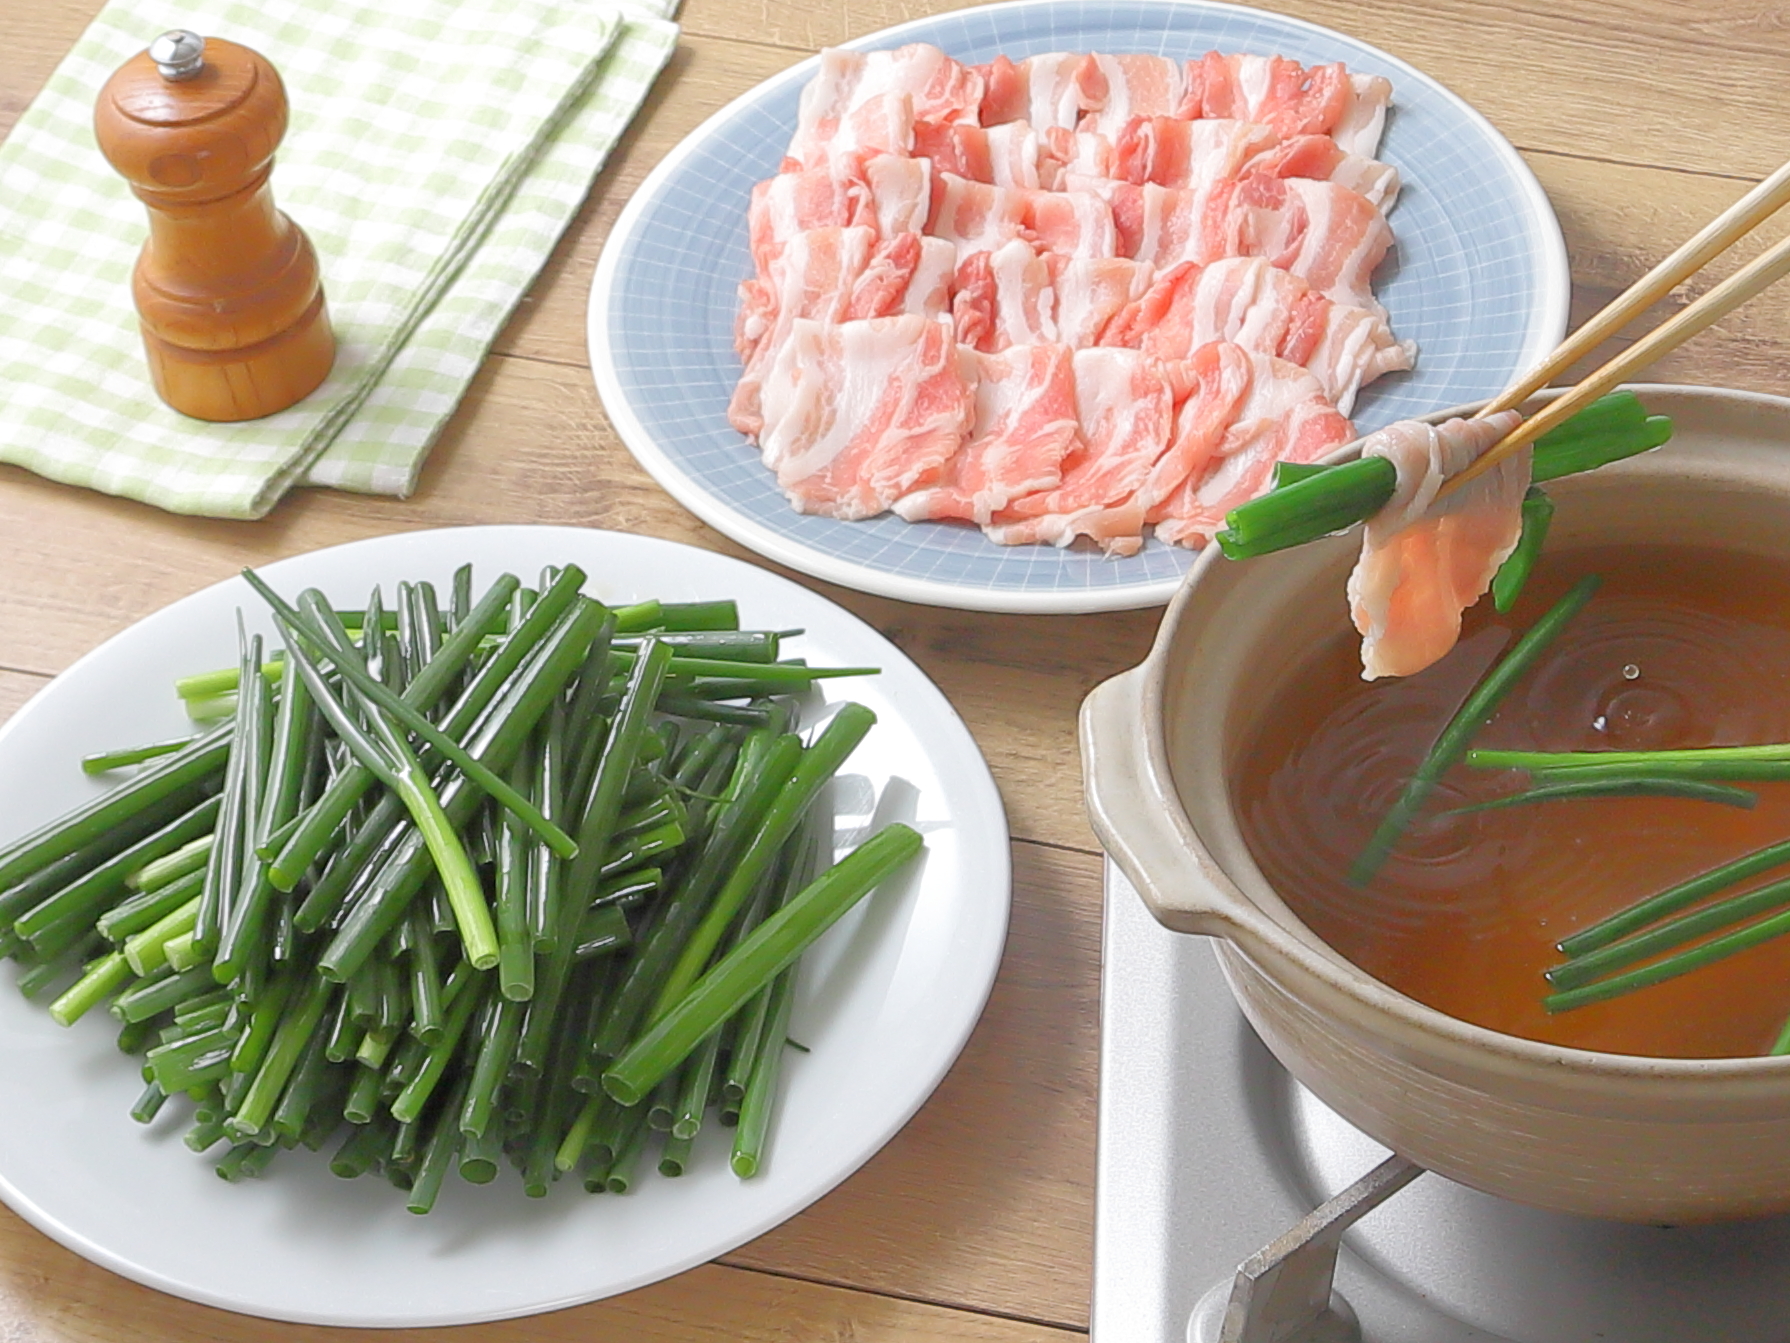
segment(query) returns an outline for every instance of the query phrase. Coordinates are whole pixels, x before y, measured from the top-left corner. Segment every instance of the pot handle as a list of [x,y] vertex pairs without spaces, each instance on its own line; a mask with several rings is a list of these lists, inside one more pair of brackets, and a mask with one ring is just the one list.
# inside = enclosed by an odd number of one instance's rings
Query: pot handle
[[1241,897],[1233,894],[1187,820],[1165,770],[1153,762],[1143,703],[1147,663],[1099,684],[1085,699],[1079,718],[1086,800],[1091,824],[1105,849],[1131,881],[1158,922],[1177,931],[1255,941],[1261,918]]

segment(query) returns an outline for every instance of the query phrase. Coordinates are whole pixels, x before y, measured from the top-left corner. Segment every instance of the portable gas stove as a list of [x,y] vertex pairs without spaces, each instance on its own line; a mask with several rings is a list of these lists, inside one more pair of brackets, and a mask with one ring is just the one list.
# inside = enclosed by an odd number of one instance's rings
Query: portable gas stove
[[1263,1046],[1234,1004],[1208,940],[1164,930],[1109,861],[1103,954],[1101,1074],[1092,1343],[1352,1343],[1790,1343],[1790,1217],[1690,1227],[1641,1226],[1549,1213],[1485,1195],[1413,1166],[1351,1127],[1290,1077]]

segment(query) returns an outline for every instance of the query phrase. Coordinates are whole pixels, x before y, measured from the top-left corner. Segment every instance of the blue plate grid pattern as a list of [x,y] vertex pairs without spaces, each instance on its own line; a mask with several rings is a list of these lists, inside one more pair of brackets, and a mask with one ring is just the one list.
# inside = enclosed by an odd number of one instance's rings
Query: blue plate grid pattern
[[[591,361],[606,407],[632,452],[667,489],[705,520],[758,552],[821,578],[910,600],[987,610],[1084,612],[1166,602],[1197,555],[1153,541],[1136,557],[1114,560],[1089,549],[994,545],[967,524],[905,522],[892,516],[851,523],[794,513],[753,450],[728,424],[724,412],[741,369],[732,342],[738,283],[752,272],[744,225],[752,185],[775,172],[795,125],[799,95],[816,65],[811,58],[763,84],[711,118],[666,159],[636,194],[605,249],[591,297]],[[1418,341],[1418,367],[1366,388],[1354,411],[1360,430],[1492,396],[1551,349],[1565,331],[1568,282],[1562,238],[1545,196],[1509,143],[1467,104],[1413,67],[1350,37],[1278,15],[1221,4],[1128,0],[1018,0],[916,21],[848,44],[865,49],[928,41],[968,63],[1061,50],[1157,53],[1185,59],[1213,50],[1285,55],[1307,63],[1342,60],[1354,71],[1386,75],[1395,93],[1380,156],[1398,168],[1405,184],[1391,216],[1398,242],[1375,282],[1398,335]]]

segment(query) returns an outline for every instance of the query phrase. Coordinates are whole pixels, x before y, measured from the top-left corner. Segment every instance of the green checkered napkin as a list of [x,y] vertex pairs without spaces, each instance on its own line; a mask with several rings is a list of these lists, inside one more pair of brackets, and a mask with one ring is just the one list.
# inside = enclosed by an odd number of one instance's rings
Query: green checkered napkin
[[134,0],[112,0],[0,146],[0,459],[64,481],[146,501],[172,511],[231,517],[259,517],[295,482],[403,495],[508,314],[542,264],[676,44],[671,0],[391,0],[376,6],[344,0],[189,0],[176,8],[180,25],[252,46],[270,59],[285,80],[293,111],[272,179],[276,203],[307,231],[318,251],[339,354],[326,384],[293,408],[254,422],[208,425],[163,405],[150,386],[128,282],[147,228],[145,209],[98,153],[91,128],[94,99],[113,70],[169,26],[169,12]]

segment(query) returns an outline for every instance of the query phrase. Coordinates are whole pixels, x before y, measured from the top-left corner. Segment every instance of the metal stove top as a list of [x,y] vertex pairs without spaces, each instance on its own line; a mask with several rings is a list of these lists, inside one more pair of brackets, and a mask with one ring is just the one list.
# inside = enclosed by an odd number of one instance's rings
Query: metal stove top
[[[1222,1302],[1239,1264],[1390,1155],[1295,1083],[1262,1045],[1235,1006],[1207,939],[1170,933],[1155,922],[1122,874],[1108,863],[1103,958],[1100,1105],[1092,1343],[1209,1343],[1213,1302]],[[1426,1172],[1344,1234],[1334,1285],[1359,1318],[1364,1343],[1790,1343],[1790,1217],[1698,1227],[1646,1227],[1566,1216],[1515,1205]]]

